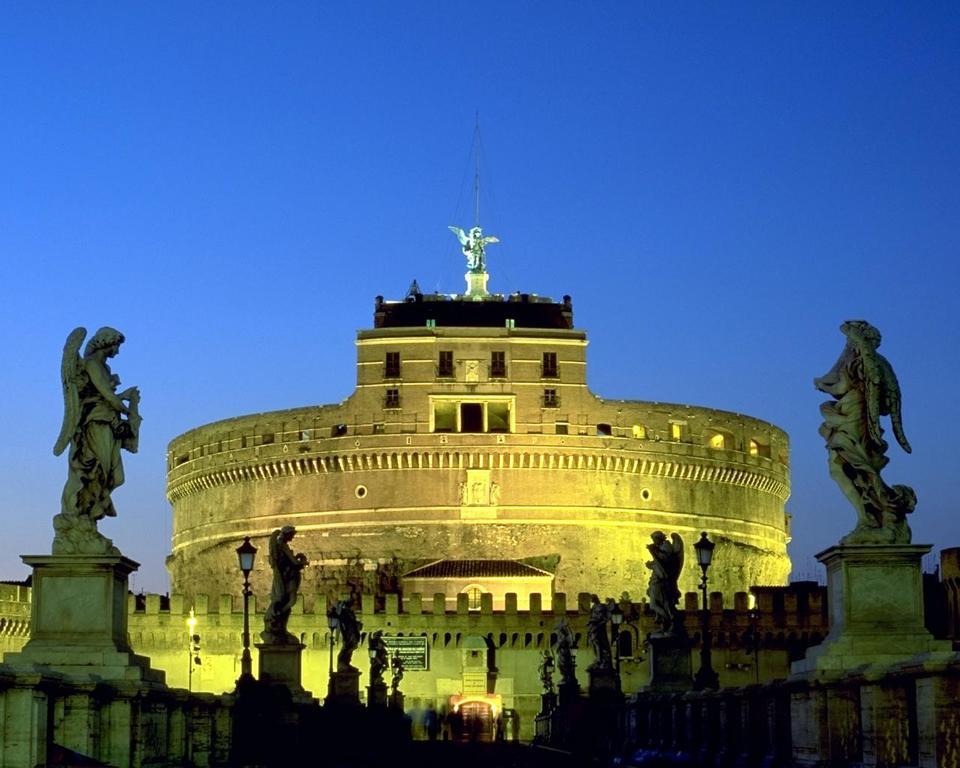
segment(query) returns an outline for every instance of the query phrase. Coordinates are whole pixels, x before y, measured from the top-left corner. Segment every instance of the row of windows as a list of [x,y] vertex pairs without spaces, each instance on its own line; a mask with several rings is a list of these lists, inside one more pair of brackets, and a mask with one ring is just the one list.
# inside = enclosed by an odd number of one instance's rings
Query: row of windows
[[[505,402],[447,403],[436,403],[434,410],[434,432],[511,432],[509,408]],[[175,456],[171,462],[173,466],[180,466],[194,458],[230,450],[274,444],[278,436],[271,432],[258,435],[245,435],[237,439],[222,441]],[[704,436],[704,444],[710,448],[720,450],[745,450],[751,456],[772,458],[771,445],[752,438],[747,440],[745,446],[738,447],[732,433],[711,431]],[[290,442],[292,434],[301,442],[323,437],[325,429],[302,429],[294,433],[280,433],[282,442]],[[382,402],[385,409],[397,409],[401,407],[400,388],[387,388]],[[544,388],[541,401],[542,407],[553,409],[561,407],[557,388]],[[685,423],[672,421],[669,426],[669,440],[681,443],[685,435]],[[645,425],[635,424],[629,428],[629,435],[635,439],[645,440],[652,436]],[[341,423],[330,426],[329,431],[331,437],[346,436],[349,432],[348,424]],[[615,436],[614,426],[607,423],[596,423],[597,436]],[[555,421],[555,433],[562,435],[571,434],[568,421]],[[374,434],[384,433],[384,424],[374,424]],[[617,436],[625,436],[624,428],[616,427]],[[580,434],[586,434],[584,426],[579,426]]]
[[[401,407],[400,392],[399,388],[387,388],[385,392],[383,404],[384,409],[397,409]],[[560,408],[560,399],[556,388],[544,388],[542,399],[542,407],[547,408]],[[439,430],[435,429],[434,431],[455,431],[453,430]]]
[[[489,367],[489,374],[491,378],[507,378],[506,352],[495,350],[491,352]],[[401,363],[400,352],[386,352],[384,363],[383,378],[388,379],[401,378]],[[453,350],[441,350],[438,355],[437,378],[452,378],[454,374],[454,363]],[[559,371],[557,353],[553,352],[543,352],[541,367],[541,378],[559,378]]]

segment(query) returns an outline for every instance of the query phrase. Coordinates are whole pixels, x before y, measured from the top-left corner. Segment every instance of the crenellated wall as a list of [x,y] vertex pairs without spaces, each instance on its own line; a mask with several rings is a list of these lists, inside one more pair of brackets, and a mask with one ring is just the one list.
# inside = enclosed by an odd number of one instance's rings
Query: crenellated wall
[[0,583],[0,659],[3,653],[19,650],[28,639],[30,630],[31,596],[31,588],[20,584]]
[[[365,634],[381,629],[386,635],[426,636],[430,668],[424,672],[408,672],[401,683],[409,709],[423,708],[429,701],[440,709],[451,695],[462,691],[462,660],[467,638],[482,637],[493,652],[492,663],[497,669],[495,692],[502,695],[504,706],[519,711],[521,738],[531,738],[542,689],[537,673],[542,652],[553,646],[555,626],[562,616],[569,622],[578,638],[577,677],[585,690],[588,684],[586,669],[593,659],[585,638],[591,596],[583,592],[575,600],[560,592],[554,595],[552,610],[544,610],[542,595],[532,594],[530,610],[518,610],[516,595],[507,594],[505,611],[493,611],[491,595],[484,595],[479,612],[468,610],[467,595],[460,595],[455,610],[446,609],[443,595],[388,595],[383,601],[370,594],[361,596],[357,612]],[[716,591],[710,597],[714,665],[724,686],[739,686],[786,676],[790,662],[824,637],[828,624],[825,588],[804,581],[786,587],[755,588],[750,595],[738,592],[731,601]],[[152,667],[163,670],[171,688],[187,688],[192,653],[188,652],[188,619],[192,608],[196,621],[193,632],[200,635],[200,664],[193,669],[192,690],[213,693],[231,691],[240,673],[243,619],[241,600],[231,595],[184,597],[184,595],[130,595],[128,624],[133,650],[150,658]],[[331,655],[330,636],[325,617],[330,602],[322,595],[300,596],[288,627],[307,646],[303,657],[303,685],[318,697],[325,695]],[[631,693],[648,684],[649,672],[643,641],[656,627],[645,603],[620,602],[627,621],[620,627],[623,635],[620,664],[624,692]],[[693,670],[699,667],[700,619],[698,594],[687,593],[682,604],[692,642]],[[22,587],[13,600],[0,602],[5,612],[0,618],[16,615],[29,621],[29,590]],[[251,642],[258,642],[265,604],[251,599]],[[365,646],[355,652],[353,662],[361,671],[361,689],[367,684],[368,662]],[[12,650],[17,650],[27,637],[10,637]],[[257,650],[253,647],[254,666],[257,670]]]
[[[585,640],[590,595],[583,593],[574,602],[561,593],[554,595],[553,610],[541,610],[541,595],[532,595],[530,611],[517,610],[516,596],[509,593],[505,611],[492,611],[492,600],[484,599],[480,611],[468,611],[466,595],[461,595],[456,610],[444,610],[444,596],[388,595],[382,606],[370,595],[363,595],[358,613],[365,634],[381,629],[385,634],[426,636],[430,662],[428,672],[407,672],[401,685],[410,709],[432,703],[438,708],[462,688],[462,654],[467,637],[483,637],[493,652],[497,674],[496,691],[504,697],[504,706],[519,711],[522,737],[532,737],[533,717],[540,704],[541,687],[537,673],[541,652],[551,647],[557,620],[566,617],[580,640],[576,674],[586,689],[586,668],[594,660]],[[721,592],[710,595],[715,663],[724,685],[739,685],[786,675],[790,659],[799,657],[808,646],[819,643],[826,631],[827,619],[822,587],[801,584],[795,587],[760,590],[755,595],[757,610],[750,610],[748,594],[740,593],[726,606]],[[187,619],[192,606],[197,623],[194,630],[200,637],[200,665],[194,667],[193,689],[214,692],[230,690],[239,674],[242,633],[242,601],[227,594],[213,598],[197,594],[190,603],[181,595],[132,597],[129,628],[134,651],[149,656],[153,666],[165,670],[169,685],[187,688],[189,663]],[[318,697],[325,695],[331,654],[330,637],[326,622],[327,598],[317,595],[308,600],[301,595],[288,627],[307,646],[303,658],[303,685]],[[644,604],[623,603],[622,608],[635,619],[621,628],[625,635],[621,671],[625,691],[634,691],[646,684],[649,674],[642,641],[656,627]],[[686,595],[688,629],[694,642],[694,669],[698,667],[699,617],[695,610],[697,595]],[[251,634],[255,643],[263,626],[261,605],[252,605]],[[361,688],[365,687],[368,663],[365,646],[355,652],[353,663],[362,671]]]

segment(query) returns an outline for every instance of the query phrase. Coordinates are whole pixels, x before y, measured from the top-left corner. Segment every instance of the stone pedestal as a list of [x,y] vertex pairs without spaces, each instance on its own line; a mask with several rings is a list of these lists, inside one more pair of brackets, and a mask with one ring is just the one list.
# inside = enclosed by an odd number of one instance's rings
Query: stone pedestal
[[580,688],[579,684],[575,682],[569,683],[560,683],[558,687],[559,696],[558,697],[558,706],[563,707],[572,706],[580,697]]
[[613,668],[601,667],[588,667],[588,685],[589,695],[591,698],[609,696],[620,693],[619,677]]
[[654,635],[649,638],[650,656],[650,678],[649,689],[660,692],[686,692],[692,689],[692,665],[689,641],[684,637]]
[[557,707],[557,696],[555,692],[549,691],[541,694],[541,704],[540,715],[547,716]]
[[487,285],[490,275],[486,272],[477,273],[473,272],[466,272],[465,277],[467,287],[466,296],[478,300],[488,296]]
[[918,656],[950,654],[951,642],[934,640],[924,625],[921,559],[932,547],[928,545],[838,545],[816,556],[827,568],[830,631],[823,643],[809,650],[804,659],[792,664],[792,676],[826,675],[835,676],[869,665],[884,667]]
[[302,653],[306,646],[300,643],[280,644],[260,643],[255,645],[259,653],[259,661],[258,678],[263,684],[284,686],[295,696],[309,696],[309,692],[305,691],[302,685],[301,665]]
[[353,705],[359,705],[359,670],[352,669],[333,672],[330,676],[326,703]]
[[404,699],[404,695],[400,690],[395,690],[390,693],[389,702],[391,709],[399,713],[403,713],[405,704]]
[[367,687],[367,701],[368,707],[375,708],[386,708],[388,703],[388,691],[385,683],[379,682]]
[[163,684],[165,676],[163,672],[150,668],[149,659],[134,654],[129,644],[127,624],[128,575],[138,569],[139,564],[121,555],[51,555],[47,556],[22,556],[23,561],[33,568],[31,627],[31,638],[19,653],[5,654],[3,661],[17,671],[43,668],[62,673],[75,680],[124,680]]

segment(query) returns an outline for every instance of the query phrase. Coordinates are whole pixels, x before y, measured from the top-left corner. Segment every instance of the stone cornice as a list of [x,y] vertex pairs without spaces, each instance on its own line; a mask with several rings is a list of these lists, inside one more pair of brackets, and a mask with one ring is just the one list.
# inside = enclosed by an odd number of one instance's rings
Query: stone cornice
[[772,462],[770,470],[666,452],[662,454],[603,450],[563,449],[552,446],[492,446],[488,448],[446,445],[439,449],[399,448],[392,445],[379,450],[372,448],[348,451],[274,457],[210,467],[191,471],[185,466],[174,469],[170,474],[167,496],[171,503],[204,490],[245,482],[262,482],[278,478],[339,473],[405,469],[423,471],[464,469],[598,471],[676,480],[731,485],[770,493],[784,503],[790,495],[789,483],[775,475],[786,475],[785,470],[776,471]]

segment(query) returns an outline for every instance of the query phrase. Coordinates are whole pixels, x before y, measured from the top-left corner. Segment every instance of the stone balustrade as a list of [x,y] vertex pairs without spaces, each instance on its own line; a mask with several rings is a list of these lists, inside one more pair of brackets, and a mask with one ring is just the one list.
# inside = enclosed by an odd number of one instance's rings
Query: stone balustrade
[[923,768],[958,768],[960,764],[960,660],[936,664],[908,661],[874,677],[854,674],[827,680],[786,679],[763,684],[713,691],[666,694],[644,691],[629,697],[626,703],[623,752],[629,757],[642,752],[683,758],[698,766],[804,766],[849,765],[880,766],[907,765]]

